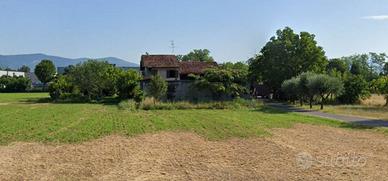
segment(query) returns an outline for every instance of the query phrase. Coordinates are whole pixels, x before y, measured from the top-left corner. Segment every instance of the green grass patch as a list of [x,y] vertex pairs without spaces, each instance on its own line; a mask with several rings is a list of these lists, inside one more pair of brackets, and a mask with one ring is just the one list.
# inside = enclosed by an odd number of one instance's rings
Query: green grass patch
[[196,133],[212,140],[226,139],[232,137],[248,137],[269,135],[268,129],[273,128],[285,128],[290,127],[297,123],[320,124],[339,127],[343,127],[344,123],[326,119],[300,115],[296,113],[291,113],[279,111],[265,107],[261,105],[254,109],[224,109],[220,110],[202,109],[172,110],[145,110],[131,111],[126,109],[122,109],[116,104],[99,104],[81,103],[77,104],[63,103],[39,103],[41,98],[48,98],[48,93],[19,93],[17,94],[0,94],[0,144],[7,144],[14,141],[34,141],[49,142],[72,143],[84,141],[101,137],[112,134],[119,134],[131,136],[146,133],[153,133],[163,131],[187,131]]

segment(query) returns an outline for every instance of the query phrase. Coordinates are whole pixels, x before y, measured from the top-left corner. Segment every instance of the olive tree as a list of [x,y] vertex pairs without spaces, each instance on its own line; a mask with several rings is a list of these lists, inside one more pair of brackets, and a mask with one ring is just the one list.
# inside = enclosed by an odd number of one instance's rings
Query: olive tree
[[[323,109],[323,106],[326,101],[329,97],[331,95],[339,95],[343,89],[343,84],[341,80],[337,78],[328,76],[329,75],[323,74],[316,74],[308,78],[308,81],[307,86],[310,92],[314,95],[318,96],[320,99],[320,109]],[[312,103],[310,100],[310,108],[312,108]]]
[[324,104],[331,95],[340,95],[343,89],[343,85],[342,81],[338,78],[334,77],[324,74],[318,74],[307,72],[295,77],[290,79],[283,82],[282,86],[282,90],[288,97],[292,101],[293,101],[299,98],[303,103],[304,98],[307,98],[311,109],[313,104],[314,98],[318,97],[320,100],[321,110]]

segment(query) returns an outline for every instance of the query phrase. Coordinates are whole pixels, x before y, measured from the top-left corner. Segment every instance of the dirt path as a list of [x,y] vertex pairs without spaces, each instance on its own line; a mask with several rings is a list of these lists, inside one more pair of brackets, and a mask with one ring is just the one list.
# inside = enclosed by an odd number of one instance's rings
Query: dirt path
[[294,112],[298,112],[298,113],[312,116],[316,116],[326,118],[333,119],[359,125],[371,127],[388,127],[388,121],[387,121],[376,119],[365,118],[353,116],[349,116],[333,114],[321,112],[319,111],[307,110],[299,108],[285,104],[279,103],[266,103],[266,105],[275,108],[287,111]]
[[133,180],[256,180],[260,179],[271,180],[328,180],[332,179],[355,180],[385,180],[388,176],[388,137],[379,134],[363,131],[357,131],[320,126],[304,125],[300,124],[290,129],[276,129],[272,131],[273,136],[265,138],[235,139],[223,141],[208,141],[192,133],[163,133],[142,135],[134,138],[128,138],[120,136],[111,136],[80,144],[48,145],[36,143],[17,143],[0,147],[0,180]]

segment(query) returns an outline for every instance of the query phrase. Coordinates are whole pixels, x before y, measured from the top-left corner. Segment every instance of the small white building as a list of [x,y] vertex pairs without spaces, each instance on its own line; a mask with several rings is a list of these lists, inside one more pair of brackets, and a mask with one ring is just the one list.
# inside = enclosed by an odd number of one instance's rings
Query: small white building
[[15,76],[20,77],[20,76],[24,77],[26,76],[25,72],[16,71],[12,71],[0,70],[0,77],[3,76]]

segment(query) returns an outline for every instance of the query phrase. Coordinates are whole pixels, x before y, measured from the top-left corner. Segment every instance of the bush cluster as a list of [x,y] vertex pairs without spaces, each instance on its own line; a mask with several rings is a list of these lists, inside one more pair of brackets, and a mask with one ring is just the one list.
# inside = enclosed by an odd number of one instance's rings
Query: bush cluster
[[25,77],[9,76],[1,76],[0,79],[0,92],[24,92],[29,88],[31,87],[31,80]]
[[58,75],[49,85],[49,91],[50,95],[53,100],[73,100],[80,101],[84,100],[89,101],[99,101],[106,97],[117,95],[122,99],[134,99],[139,102],[142,100],[143,96],[140,86],[141,75],[137,72],[133,70],[129,70],[125,71],[114,66],[104,61],[89,60],[81,64],[79,64],[68,69],[65,75]]

